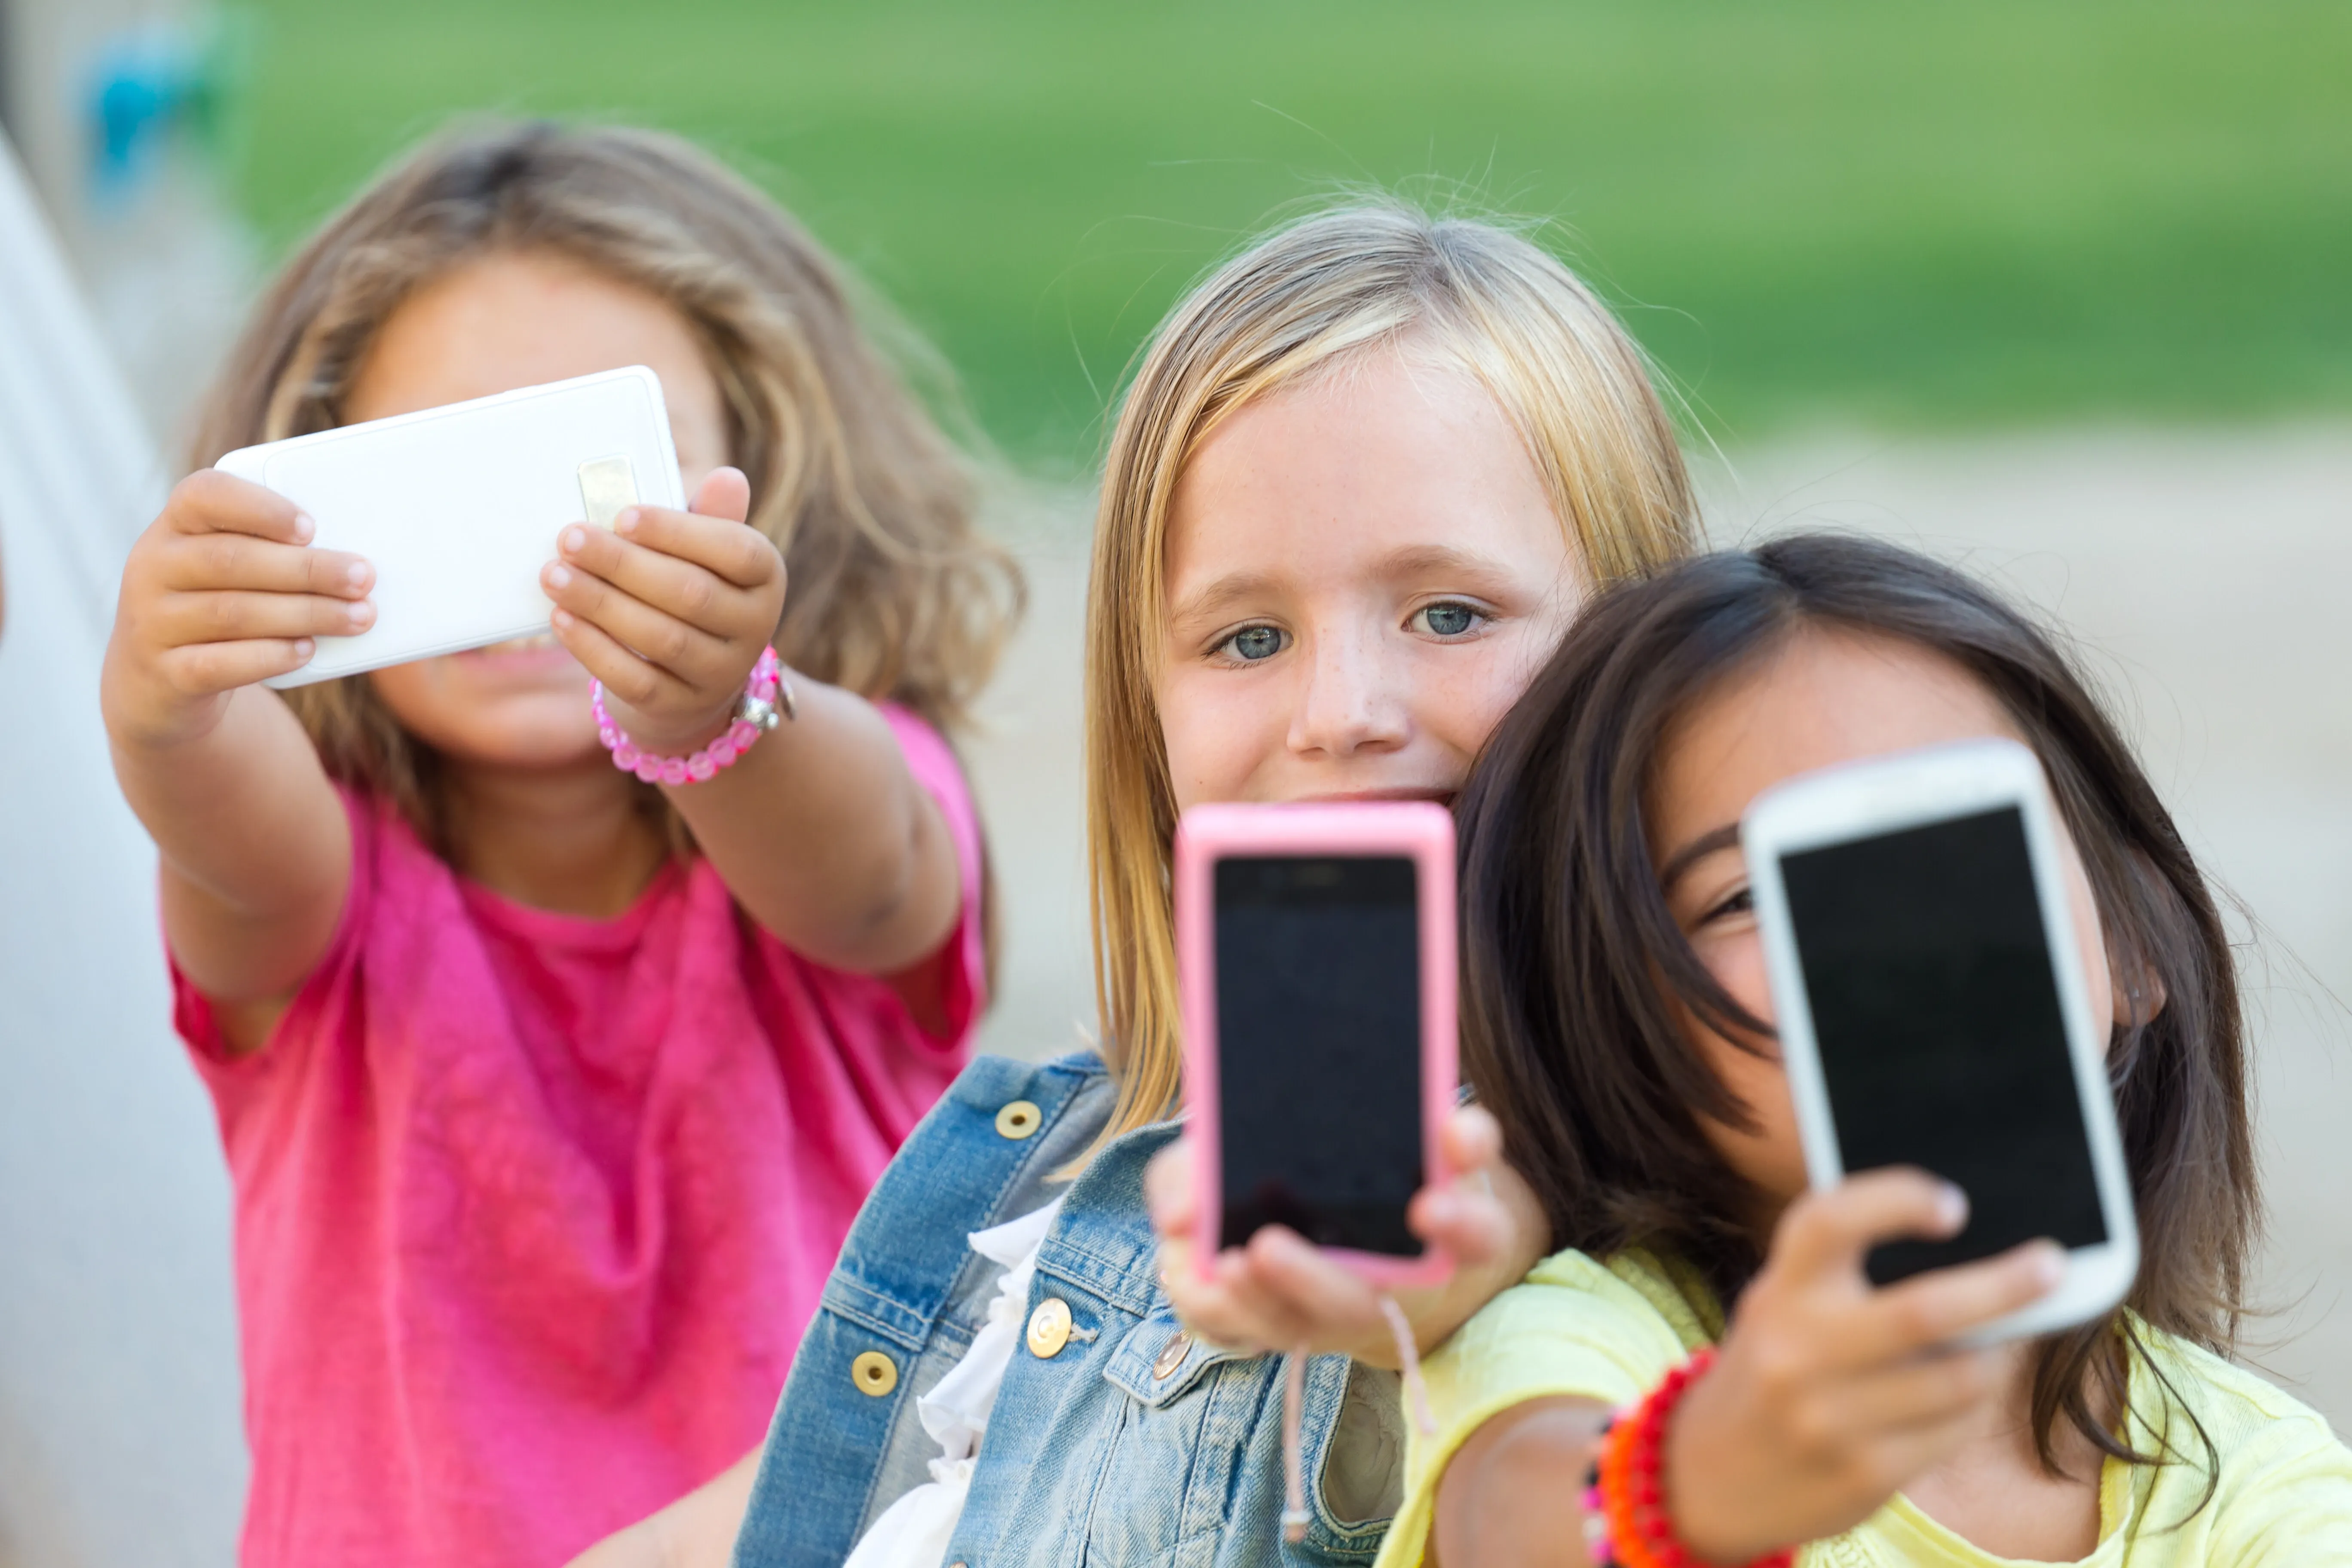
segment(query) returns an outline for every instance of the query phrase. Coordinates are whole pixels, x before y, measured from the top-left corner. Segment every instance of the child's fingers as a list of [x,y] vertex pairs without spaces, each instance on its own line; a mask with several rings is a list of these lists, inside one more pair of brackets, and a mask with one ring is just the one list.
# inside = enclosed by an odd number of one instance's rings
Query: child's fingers
[[1911,1359],[1845,1381],[1830,1405],[1824,1426],[1847,1438],[1890,1434],[1954,1421],[1969,1414],[1999,1391],[1996,1363],[1990,1352],[1969,1352]]
[[1963,1333],[2018,1310],[2044,1296],[2059,1282],[2064,1269],[2063,1252],[2053,1242],[2042,1240],[2025,1244],[1992,1258],[1916,1275],[1874,1293],[1852,1332],[1854,1350],[1866,1359],[1889,1359],[1950,1342]]
[[718,518],[740,524],[748,521],[751,494],[748,478],[740,468],[723,466],[713,470],[701,481],[688,505],[689,511],[702,516]]
[[559,642],[614,696],[635,710],[650,710],[665,706],[686,706],[695,700],[695,692],[675,676],[646,660],[593,623],[559,606],[551,618],[551,626]]
[[1156,1154],[1147,1166],[1144,1184],[1148,1208],[1158,1234],[1168,1239],[1188,1239],[1198,1216],[1193,1183],[1195,1155],[1190,1139],[1181,1137]]
[[162,514],[174,531],[185,534],[235,532],[291,544],[307,544],[315,533],[315,524],[294,502],[268,489],[208,468],[186,476],[173,489]]
[[1482,1171],[1499,1163],[1502,1156],[1502,1134],[1498,1121],[1484,1107],[1465,1104],[1450,1112],[1440,1133],[1440,1149],[1449,1168],[1460,1174]]
[[[698,629],[730,639],[765,642],[772,630],[778,605],[776,595],[741,588],[695,562],[581,525],[572,525],[559,534],[557,570],[588,573],[649,605]],[[715,524],[741,533],[740,525]]]
[[1407,1224],[1412,1233],[1459,1265],[1478,1266],[1496,1259],[1512,1240],[1510,1215],[1492,1192],[1464,1184],[1444,1188],[1427,1189],[1415,1196],[1407,1209]]
[[264,639],[290,639],[320,636],[352,636],[366,629],[375,619],[374,605],[363,600],[355,602],[305,594],[233,591],[170,594],[157,605],[152,617],[154,635],[167,647]]
[[647,551],[698,565],[737,588],[748,590],[766,589],[782,578],[782,557],[766,537],[737,521],[648,506],[625,509],[615,517],[610,537],[639,546]]
[[166,649],[156,665],[170,688],[187,697],[209,697],[294,671],[309,662],[315,651],[315,642],[307,637],[198,643]]
[[1848,1446],[1844,1451],[1843,1481],[1853,1494],[1871,1500],[1870,1505],[1853,1515],[1858,1520],[1957,1451],[1979,1426],[1973,1405],[1960,1414],[1937,1420],[1927,1421],[1882,1433],[1867,1444]]
[[1354,1341],[1382,1323],[1376,1289],[1363,1278],[1342,1267],[1286,1227],[1268,1226],[1255,1234],[1242,1254],[1253,1286],[1293,1321],[1307,1329],[1304,1338],[1322,1346]]
[[285,594],[312,594],[348,598],[362,596],[374,584],[373,568],[362,557],[226,532],[169,536],[149,555],[155,584],[168,591],[184,592],[229,588]]
[[1179,1319],[1191,1331],[1214,1344],[1241,1351],[1255,1351],[1269,1346],[1294,1342],[1297,1328],[1278,1307],[1268,1301],[1240,1263],[1239,1253],[1227,1253],[1213,1261],[1208,1278],[1202,1279],[1188,1268],[1171,1268],[1165,1289]]
[[[622,592],[594,574],[552,562],[542,571],[542,585],[562,614],[595,626],[623,647],[691,688],[703,689],[736,684],[741,660],[728,641]],[[635,705],[640,701],[608,679],[606,685]]]
[[1832,1189],[1807,1193],[1791,1205],[1780,1223],[1771,1248],[1771,1262],[1790,1276],[1803,1280],[1832,1273],[1859,1273],[1862,1256],[1872,1245],[1905,1237],[1940,1238],[1957,1234],[1967,1223],[1967,1201],[1959,1189],[1914,1168],[1877,1170],[1849,1178]]
[[1219,1254],[1213,1266],[1212,1289],[1205,1293],[1213,1310],[1214,1323],[1202,1325],[1218,1344],[1289,1348],[1303,1343],[1316,1334],[1318,1324],[1263,1279],[1260,1268],[1246,1249],[1230,1248]]

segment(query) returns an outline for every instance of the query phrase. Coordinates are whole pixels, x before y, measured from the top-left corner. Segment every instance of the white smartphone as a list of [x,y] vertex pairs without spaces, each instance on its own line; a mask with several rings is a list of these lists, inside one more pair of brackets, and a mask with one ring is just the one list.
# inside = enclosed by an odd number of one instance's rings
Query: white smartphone
[[2024,745],[1989,740],[1927,749],[1821,771],[1777,785],[1752,804],[1740,828],[1788,1078],[1812,1185],[1829,1187],[1852,1172],[1913,1164],[1955,1183],[1970,1200],[1967,1228],[1948,1241],[1895,1241],[1872,1250],[1866,1269],[1876,1285],[1991,1255],[2042,1237],[2065,1248],[2065,1275],[2049,1295],[1966,1336],[1975,1345],[2048,1331],[2097,1317],[2124,1298],[2137,1272],[2138,1243],[2127,1174],[2069,902],[2054,811],[2040,760]]
[[685,499],[660,384],[650,368],[634,366],[234,450],[215,466],[285,495],[315,519],[314,546],[359,552],[374,565],[376,622],[356,637],[320,637],[310,663],[267,684],[283,689],[543,633],[551,606],[538,582],[563,526],[584,520],[601,527],[633,502],[682,509]]

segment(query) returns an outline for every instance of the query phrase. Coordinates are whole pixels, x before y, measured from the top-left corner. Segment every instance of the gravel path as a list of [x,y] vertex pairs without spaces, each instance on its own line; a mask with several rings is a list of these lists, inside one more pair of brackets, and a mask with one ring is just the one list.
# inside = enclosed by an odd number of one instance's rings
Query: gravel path
[[[2249,1358],[2352,1432],[2352,1016],[2336,999],[2352,992],[2352,429],[2328,427],[2252,433],[2116,433],[1974,441],[1833,439],[1756,451],[1704,465],[1712,532],[1727,543],[1792,527],[1836,525],[1885,534],[1960,562],[2063,619],[2128,719],[2156,779],[2210,869],[2251,911],[2248,976],[2256,1016],[2260,1129],[2273,1217]],[[990,732],[971,752],[993,837],[1006,937],[999,1004],[984,1032],[985,1047],[1035,1058],[1076,1045],[1093,1016],[1083,893],[1078,719],[1086,500],[1062,495],[1018,510],[1034,593],[1033,615],[989,701]]]

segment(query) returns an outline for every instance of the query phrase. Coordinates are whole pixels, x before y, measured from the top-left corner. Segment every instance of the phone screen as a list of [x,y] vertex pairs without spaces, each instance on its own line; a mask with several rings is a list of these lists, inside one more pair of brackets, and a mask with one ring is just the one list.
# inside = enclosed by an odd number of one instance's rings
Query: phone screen
[[1424,1245],[1406,1228],[1403,1210],[1423,1180],[1417,868],[1410,858],[1380,856],[1226,857],[1214,864],[1214,953],[1223,1219],[1221,1246],[1240,1245],[1265,1224],[1282,1223],[1314,1243],[1380,1254],[1418,1257]]
[[1971,1203],[1967,1229],[1950,1241],[1887,1243],[1871,1253],[1867,1273],[1879,1284],[2047,1237],[2070,1248],[2104,1242],[2107,1237],[2021,811],[2012,806],[1783,857],[1781,873],[1843,1166],[1851,1173],[1900,1163],[1918,1165],[1959,1185]]

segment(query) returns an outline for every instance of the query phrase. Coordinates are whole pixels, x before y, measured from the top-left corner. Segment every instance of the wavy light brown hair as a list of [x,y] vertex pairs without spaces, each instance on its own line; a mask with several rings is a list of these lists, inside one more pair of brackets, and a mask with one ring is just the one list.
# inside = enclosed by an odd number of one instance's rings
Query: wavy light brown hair
[[1169,875],[1176,807],[1154,695],[1164,615],[1162,571],[1172,498],[1186,463],[1222,422],[1254,400],[1381,352],[1410,351],[1420,363],[1462,370],[1486,387],[1517,432],[1584,566],[1600,584],[1644,575],[1690,552],[1698,541],[1696,509],[1675,431],[1641,350],[1602,303],[1562,264],[1520,234],[1487,222],[1436,218],[1399,202],[1350,205],[1293,223],[1223,265],[1178,304],[1147,344],[1109,441],[1095,539],[1087,634],[1086,705],[1089,872],[1097,993],[1106,1054],[1120,1070],[1120,1099],[1104,1139],[1172,1113],[1181,1091]]
[[[784,553],[793,586],[773,642],[788,666],[865,697],[899,701],[950,734],[964,725],[1023,603],[1023,582],[1010,556],[976,530],[974,469],[870,338],[878,330],[918,371],[943,374],[909,334],[873,306],[857,309],[843,270],[805,230],[753,186],[684,140],[649,131],[538,123],[475,127],[426,143],[381,177],[305,243],[262,299],[204,411],[191,457],[200,468],[236,447],[331,428],[380,329],[418,288],[469,262],[498,252],[551,252],[650,293],[671,306],[694,331],[723,398],[730,458],[751,479],[751,521]],[[446,848],[436,757],[403,731],[363,676],[323,682],[286,694],[332,776],[392,800],[430,842]],[[645,785],[646,808],[683,833],[656,791]]]
[[1675,921],[1651,856],[1646,817],[1669,735],[1696,703],[1810,627],[1894,639],[1951,659],[1996,698],[2038,755],[2086,867],[2116,974],[2152,976],[2163,1001],[2150,1016],[2119,1018],[2106,1054],[2141,1234],[2141,1270],[2122,1309],[2043,1341],[2036,1352],[2032,1415],[2042,1463],[2055,1471],[2052,1433],[2062,1418],[2106,1455],[2140,1462],[2096,1414],[2123,1408],[2136,1321],[2227,1354],[2239,1331],[2246,1268],[2262,1213],[2248,1110],[2243,1026],[2231,949],[2216,903],[2170,816],[2089,685],[2051,637],[1990,591],[1948,566],[1885,543],[1817,533],[1706,557],[1591,605],[1490,742],[1460,803],[1465,1070],[1549,1216],[1554,1246],[1603,1257],[1636,1246],[1693,1265],[1728,1305],[1761,1266],[1755,1193],[1706,1138],[1700,1116],[1737,1125],[1750,1120],[1703,1058],[1681,1020],[1693,1016],[1752,1050],[1772,1034],[1714,980]]

